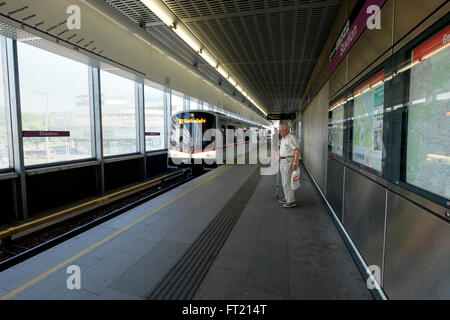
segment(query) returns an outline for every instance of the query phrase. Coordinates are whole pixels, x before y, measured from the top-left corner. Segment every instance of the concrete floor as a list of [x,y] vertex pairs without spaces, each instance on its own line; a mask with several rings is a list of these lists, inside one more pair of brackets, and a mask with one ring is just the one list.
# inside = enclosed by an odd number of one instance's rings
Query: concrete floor
[[[201,181],[224,169],[219,168],[142,205],[130,211],[11,268],[0,273],[0,297],[8,293],[16,292],[10,299],[144,299],[178,261],[238,189],[258,167],[238,165],[199,187],[181,199],[176,198],[187,192]],[[283,209],[276,199],[275,176],[262,176],[258,186],[193,299],[372,299],[344,243],[308,177],[303,170],[303,185],[296,193],[299,207],[292,209]],[[81,290],[68,290],[66,283],[68,276],[65,269],[69,265],[78,265],[81,270]],[[158,212],[146,218],[147,213],[162,205]],[[126,225],[145,218],[127,229]]]
[[[145,299],[148,293],[179,260],[190,246],[226,204],[236,191],[236,186],[242,185],[256,168],[247,166],[220,167],[102,224],[62,243],[0,273],[0,298],[19,289],[10,299],[90,300],[97,299]],[[68,265],[77,265],[81,271],[81,290],[68,290],[66,281],[69,276],[65,271]],[[121,232],[126,226],[144,217],[158,207],[162,208],[138,223]],[[206,180],[229,168],[211,181]],[[104,239],[120,231],[120,233],[104,242]],[[195,186],[199,187],[190,192]]]
[[193,299],[325,299],[373,299],[353,260],[305,170],[302,170],[302,187],[296,191],[297,207],[293,209],[284,209],[276,200],[275,176],[263,176],[251,199]]

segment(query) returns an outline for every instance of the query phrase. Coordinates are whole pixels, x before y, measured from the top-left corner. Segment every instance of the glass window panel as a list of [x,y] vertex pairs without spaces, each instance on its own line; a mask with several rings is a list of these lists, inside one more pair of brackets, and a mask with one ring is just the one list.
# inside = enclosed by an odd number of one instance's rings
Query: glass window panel
[[186,96],[185,95],[183,99],[184,101],[184,111],[189,111],[190,109],[190,97]]
[[145,108],[145,124],[146,146],[146,151],[152,151],[157,150],[164,149],[165,143],[164,120],[164,92],[160,90],[148,86],[144,86]]
[[18,41],[18,56],[22,117],[22,125],[24,133],[24,157],[25,165],[34,165],[90,158],[92,157],[91,139],[90,112],[88,66]]
[[184,110],[184,99],[182,94],[175,92],[177,91],[172,91],[172,97],[171,95],[172,105],[172,115],[173,115]]
[[450,200],[450,85],[450,49],[446,43],[447,36],[450,32],[450,27],[447,28],[413,50],[410,56],[413,67],[410,69],[407,138],[406,173],[406,182],[410,184]]
[[354,96],[353,131],[353,151],[352,160],[379,172],[382,173],[383,141],[383,125],[384,103],[384,70],[362,85],[355,89]]
[[135,83],[132,81],[101,70],[102,119],[104,156],[128,154],[137,152],[136,108],[135,89]]
[[189,101],[189,110],[198,110],[199,108],[198,104],[198,100],[194,98],[191,97]]
[[[5,87],[3,73],[3,61],[1,61],[2,58],[0,57],[0,169],[10,168],[9,156],[8,135],[8,129],[6,119],[6,110],[5,91],[4,93]],[[0,44],[0,52],[1,50],[1,42]]]

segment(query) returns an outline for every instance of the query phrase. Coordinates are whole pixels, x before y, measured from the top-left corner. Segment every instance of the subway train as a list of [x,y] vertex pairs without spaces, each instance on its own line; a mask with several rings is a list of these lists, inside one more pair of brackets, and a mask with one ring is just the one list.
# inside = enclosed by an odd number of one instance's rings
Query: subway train
[[170,122],[170,135],[168,151],[168,167],[193,166],[214,167],[218,164],[227,162],[227,150],[234,147],[234,160],[242,148],[238,147],[244,145],[247,152],[249,145],[256,146],[261,139],[266,139],[267,134],[267,130],[263,127],[233,118],[218,112],[197,110],[179,112],[173,115]]

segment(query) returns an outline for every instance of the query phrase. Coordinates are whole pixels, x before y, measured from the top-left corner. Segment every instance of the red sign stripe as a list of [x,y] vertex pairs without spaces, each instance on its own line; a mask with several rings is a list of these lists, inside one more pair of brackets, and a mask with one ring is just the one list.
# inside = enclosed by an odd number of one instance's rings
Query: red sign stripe
[[381,82],[384,82],[385,77],[385,73],[384,70],[382,71],[361,85],[357,87],[354,91],[356,93],[365,89],[370,89],[375,85]]
[[22,133],[23,137],[27,138],[32,137],[70,137],[70,131],[23,131]]
[[413,63],[420,62],[438,52],[446,47],[450,46],[450,25],[448,27],[432,38],[414,50],[413,57]]

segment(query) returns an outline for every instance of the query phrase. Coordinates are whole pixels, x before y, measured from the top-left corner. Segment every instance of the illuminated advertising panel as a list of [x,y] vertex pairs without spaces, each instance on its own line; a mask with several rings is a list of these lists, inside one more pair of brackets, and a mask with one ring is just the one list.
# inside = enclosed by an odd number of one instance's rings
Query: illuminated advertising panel
[[381,173],[382,169],[383,143],[383,123],[384,101],[384,71],[382,71],[364,84],[355,89],[354,94],[353,138],[353,151],[352,160]]
[[331,147],[331,152],[336,155],[343,156],[344,127],[344,106],[346,102],[344,98],[337,101],[331,108],[330,132],[329,143]]
[[410,81],[407,138],[406,176],[406,182],[425,190],[448,199],[450,198],[450,48],[450,26],[414,50],[411,58],[412,62]]

